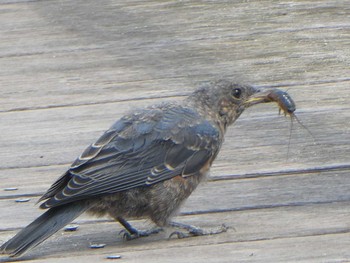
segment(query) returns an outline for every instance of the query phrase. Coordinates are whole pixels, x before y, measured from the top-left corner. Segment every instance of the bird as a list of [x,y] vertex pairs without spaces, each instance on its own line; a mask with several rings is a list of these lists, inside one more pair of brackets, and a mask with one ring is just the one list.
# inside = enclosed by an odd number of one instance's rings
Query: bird
[[[202,229],[170,221],[181,205],[207,176],[210,168],[217,156],[224,141],[224,137],[228,127],[240,116],[247,107],[263,102],[271,102],[266,97],[267,92],[257,87],[228,80],[217,80],[202,85],[182,101],[166,102],[131,111],[117,121],[96,141],[87,147],[62,176],[57,179],[39,200],[41,209],[47,209],[44,213],[0,247],[0,254],[7,254],[11,257],[18,257],[38,245],[85,212],[99,216],[111,216],[125,228],[125,236],[130,239],[149,235],[158,232],[164,227],[172,226],[186,229],[190,235],[214,234],[226,231],[226,226],[217,231],[203,231]],[[131,226],[127,220],[133,218],[150,218],[158,228],[142,231]],[[175,232],[180,237],[187,236],[182,232]]]

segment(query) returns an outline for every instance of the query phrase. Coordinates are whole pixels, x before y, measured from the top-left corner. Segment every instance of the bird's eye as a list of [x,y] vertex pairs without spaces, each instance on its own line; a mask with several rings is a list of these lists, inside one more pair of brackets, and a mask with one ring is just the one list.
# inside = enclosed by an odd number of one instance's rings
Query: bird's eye
[[231,94],[234,98],[238,99],[240,98],[242,94],[242,90],[239,88],[234,88],[231,93]]

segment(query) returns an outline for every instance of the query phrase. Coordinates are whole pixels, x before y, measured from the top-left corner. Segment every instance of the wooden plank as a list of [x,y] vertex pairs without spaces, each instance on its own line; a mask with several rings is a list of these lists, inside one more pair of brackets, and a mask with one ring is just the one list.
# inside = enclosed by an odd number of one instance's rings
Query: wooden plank
[[[50,257],[46,255],[44,258],[26,257],[26,262],[30,263],[51,262],[66,262],[72,258],[78,263],[105,261],[108,255],[122,255],[121,261],[130,263],[137,262],[142,258],[142,262],[155,262],[159,261],[169,263],[190,261],[197,263],[203,262],[203,258],[208,262],[224,263],[239,262],[296,262],[309,263],[330,262],[339,263],[348,262],[350,256],[345,246],[349,246],[348,234],[335,234],[337,235],[319,236],[315,236],[304,238],[291,238],[289,239],[248,242],[214,244],[198,246],[192,246],[168,249],[163,249],[156,247],[149,250],[144,250],[124,251],[118,248],[99,250],[95,251],[91,250],[81,253],[74,251],[70,252],[71,257],[67,258],[66,252],[62,251],[61,254]],[[339,249],[333,249],[340,244],[345,244]]]
[[[190,197],[181,210],[184,214],[194,214],[211,213],[217,211],[235,211],[266,208],[271,207],[297,206],[309,204],[320,203],[345,202],[350,200],[350,195],[349,191],[350,183],[349,171],[341,171],[337,172],[326,172],[314,174],[291,175],[260,178],[233,180],[223,180],[212,182],[203,183]],[[10,196],[4,196],[0,201],[0,211],[8,211],[0,215],[0,229],[3,230],[23,227],[43,212],[39,209],[33,206],[39,197],[31,197],[31,201],[27,203],[16,203],[15,200],[20,197],[14,195],[11,199]],[[85,216],[80,218],[84,221],[94,221],[97,219]],[[2,192],[2,195],[10,193],[8,192]],[[10,218],[16,218],[16,220],[7,220]],[[42,185],[40,189],[44,189]]]
[[[290,126],[290,122],[276,114],[275,107],[267,105],[247,111],[228,132],[221,156],[225,156],[225,164],[220,157],[214,165],[225,167],[217,172],[231,174],[271,170],[275,171],[287,168],[295,169],[313,166],[329,165],[335,162],[339,164],[348,163],[347,150],[350,143],[350,136],[347,125],[343,120],[350,118],[350,112],[346,109],[333,110],[299,114],[300,119],[307,125],[314,135],[315,140],[295,122],[290,144],[290,159],[287,160]],[[3,113],[2,118],[4,124],[0,128],[1,136],[0,140],[3,147],[0,157],[2,161],[0,165],[1,169],[30,167],[65,164],[70,164],[82,151],[85,147],[97,139],[104,130],[108,127],[126,111],[135,105],[125,102],[121,102],[116,104],[92,105],[75,108],[61,108],[31,111]],[[136,104],[136,107],[156,102],[143,100]],[[337,153],[337,160],[329,159],[330,154]],[[256,112],[261,111],[265,108],[265,114]],[[234,160],[235,168],[231,165]]]
[[[1,79],[1,86],[6,88],[0,98],[0,110],[46,107],[97,103],[143,97],[138,92],[145,92],[146,96],[154,96],[182,94],[196,83],[221,76],[235,76],[255,84],[294,85],[324,82],[331,83],[348,80],[347,59],[349,55],[349,24],[346,12],[342,12],[347,1],[302,1],[295,4],[274,4],[266,5],[254,0],[254,4],[241,2],[227,3],[211,3],[210,7],[197,1],[181,5],[174,5],[170,2],[161,3],[140,1],[132,5],[128,3],[113,3],[106,1],[100,5],[91,1],[84,1],[77,10],[70,1],[60,1],[60,4],[34,2],[29,3],[0,5],[3,14],[0,19],[2,27],[2,39],[0,46],[1,75],[5,75],[6,79]],[[114,22],[108,27],[105,22],[110,19]],[[109,96],[112,91],[118,94],[114,97]],[[93,15],[103,11],[103,16]],[[206,14],[194,19],[200,13]],[[16,16],[16,22],[11,20]],[[251,24],[255,24],[253,31]],[[127,18],[128,24],[123,21]]]
[[[344,203],[318,204],[294,207],[285,207],[270,209],[252,210],[178,217],[177,221],[201,226],[205,228],[214,228],[222,223],[235,227],[220,235],[192,238],[179,240],[173,239],[166,241],[167,237],[172,230],[147,238],[126,242],[118,235],[121,228],[112,223],[99,223],[97,228],[96,223],[90,224],[82,224],[77,232],[70,233],[64,232],[57,233],[53,237],[31,252],[23,259],[31,259],[36,262],[51,262],[55,260],[67,260],[72,257],[79,262],[83,260],[91,262],[103,259],[108,254],[120,254],[126,261],[135,262],[142,255],[147,263],[154,259],[154,254],[163,259],[162,255],[177,255],[166,257],[171,262],[182,259],[180,251],[184,253],[190,261],[202,259],[208,257],[209,262],[227,262],[236,258],[237,262],[245,258],[262,262],[269,262],[283,260],[292,260],[310,262],[320,260],[332,262],[337,259],[349,259],[349,227],[347,220],[350,210],[349,202]],[[90,243],[105,243],[106,248],[98,250],[92,250],[88,248]],[[5,240],[13,235],[12,231],[0,232],[0,239]],[[137,222],[131,222],[138,227],[146,228],[148,224]],[[203,256],[204,251],[209,251],[207,256]]]

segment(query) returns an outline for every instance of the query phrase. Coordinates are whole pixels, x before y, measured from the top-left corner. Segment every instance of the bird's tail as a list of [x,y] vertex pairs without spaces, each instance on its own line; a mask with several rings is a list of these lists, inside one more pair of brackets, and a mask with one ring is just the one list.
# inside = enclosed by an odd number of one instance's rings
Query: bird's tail
[[30,249],[35,247],[44,241],[63,227],[72,221],[89,208],[89,204],[86,202],[75,202],[73,203],[67,204],[60,206],[51,208],[18,233],[11,239],[5,243],[0,247],[0,254],[8,254],[12,257],[17,257],[21,255]]

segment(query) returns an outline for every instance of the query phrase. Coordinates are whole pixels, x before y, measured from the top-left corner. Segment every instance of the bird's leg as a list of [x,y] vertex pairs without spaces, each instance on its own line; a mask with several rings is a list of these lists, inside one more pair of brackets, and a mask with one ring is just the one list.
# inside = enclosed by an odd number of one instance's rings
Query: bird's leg
[[207,230],[205,230],[195,226],[185,224],[174,222],[169,222],[169,226],[183,229],[187,231],[187,233],[186,233],[179,231],[175,231],[170,234],[169,238],[170,238],[175,235],[179,238],[185,238],[194,236],[213,235],[222,233],[227,231],[229,227],[228,227],[224,224],[223,224],[219,227],[215,229]]
[[148,230],[138,230],[135,228],[123,218],[121,217],[117,217],[118,222],[125,227],[126,230],[123,230],[120,232],[126,240],[131,240],[136,239],[140,237],[145,237],[149,236],[153,234],[156,234],[164,230],[161,228],[155,228]]

